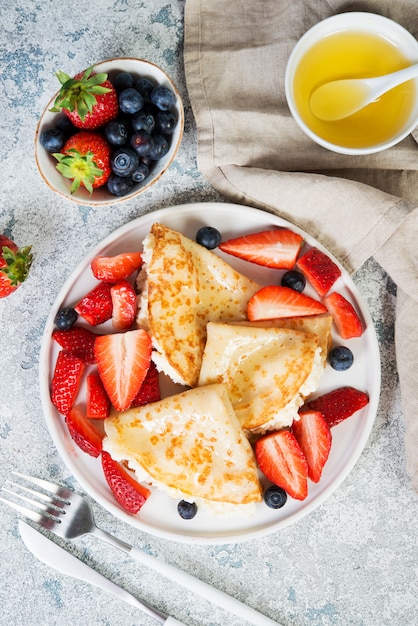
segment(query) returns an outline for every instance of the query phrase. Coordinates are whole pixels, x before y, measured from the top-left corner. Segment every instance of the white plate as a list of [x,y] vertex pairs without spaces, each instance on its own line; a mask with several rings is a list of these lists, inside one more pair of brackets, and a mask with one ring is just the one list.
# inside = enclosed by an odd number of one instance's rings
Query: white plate
[[[302,518],[324,502],[346,477],[359,458],[369,436],[377,410],[380,388],[380,359],[377,339],[369,313],[360,295],[348,274],[341,266],[342,274],[334,288],[344,295],[353,303],[363,319],[365,331],[362,337],[344,342],[334,334],[334,341],[348,345],[354,353],[354,365],[346,372],[335,372],[328,364],[317,395],[341,386],[350,385],[368,393],[370,398],[369,404],[346,421],[333,428],[333,442],[331,452],[319,484],[309,483],[309,495],[302,503],[289,497],[284,507],[278,510],[269,509],[263,502],[257,504],[255,513],[248,517],[241,516],[221,517],[199,511],[194,520],[182,521],[177,512],[177,502],[155,491],[137,515],[133,516],[124,512],[114,499],[103,476],[100,461],[85,454],[74,444],[60,415],[50,401],[50,383],[59,347],[51,338],[56,313],[63,306],[72,306],[97,283],[90,270],[90,262],[97,254],[112,255],[123,251],[139,249],[153,222],[160,222],[194,239],[197,229],[204,225],[215,226],[222,234],[223,239],[280,226],[289,227],[304,236],[306,248],[314,245],[325,251],[312,237],[286,221],[267,212],[234,204],[212,203],[200,203],[174,207],[152,212],[136,219],[120,228],[95,247],[71,275],[62,288],[50,313],[43,337],[40,360],[40,380],[41,394],[47,426],[60,455],[71,472],[87,493],[111,513],[136,528],[167,539],[208,544],[236,542],[269,534]],[[218,252],[235,268],[261,284],[279,284],[281,272],[261,267]],[[316,297],[308,285],[304,293]]]

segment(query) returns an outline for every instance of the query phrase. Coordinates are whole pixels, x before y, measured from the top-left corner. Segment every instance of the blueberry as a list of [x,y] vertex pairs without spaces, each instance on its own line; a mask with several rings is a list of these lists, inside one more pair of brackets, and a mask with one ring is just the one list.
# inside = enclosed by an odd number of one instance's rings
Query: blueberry
[[136,80],[134,86],[137,91],[144,97],[144,100],[149,101],[152,92],[156,85],[148,79],[143,77]]
[[219,231],[213,227],[208,226],[204,226],[199,229],[196,234],[196,242],[208,249],[213,249],[219,246],[221,239],[221,235]]
[[304,290],[306,284],[306,280],[303,274],[296,270],[291,270],[284,273],[281,279],[281,285],[288,287],[296,291],[301,292]]
[[159,160],[168,153],[170,147],[167,138],[162,135],[158,134],[154,134],[153,139],[154,145],[152,149],[149,153],[150,158],[153,160]]
[[132,179],[129,177],[121,177],[115,174],[111,174],[107,182],[107,188],[110,193],[117,196],[122,196],[127,194],[132,189],[133,183]]
[[165,111],[170,109],[174,106],[176,102],[176,98],[173,92],[169,89],[165,87],[161,86],[157,86],[152,90],[150,98],[152,103],[160,109]]
[[337,346],[332,348],[328,355],[328,361],[330,365],[334,370],[339,371],[345,371],[351,367],[354,361],[354,357],[352,351],[348,347],[344,346]]
[[110,163],[112,171],[119,176],[124,177],[131,176],[132,174],[137,168],[139,164],[139,158],[137,154],[132,149],[123,147],[118,149],[112,154]]
[[134,87],[134,79],[132,75],[128,72],[119,72],[112,81],[114,87],[118,93],[126,89]]
[[104,131],[105,136],[108,142],[113,146],[122,146],[126,144],[128,140],[129,134],[129,126],[127,122],[122,120],[115,120],[110,122],[105,126]]
[[176,116],[170,111],[158,111],[156,117],[156,128],[160,133],[167,134],[172,134],[174,131],[177,124]]
[[142,163],[146,164],[149,168],[150,169],[153,163],[153,160],[148,156],[150,155],[146,155],[142,157],[141,158],[141,163]]
[[135,183],[139,183],[146,179],[148,177],[149,173],[149,168],[147,164],[143,162],[140,162],[136,170],[132,173],[132,179]]
[[77,132],[77,130],[70,119],[65,115],[61,116],[59,116],[56,122],[55,127],[64,133],[64,135],[68,138]]
[[280,487],[273,485],[267,489],[264,493],[264,500],[267,506],[273,509],[278,509],[284,506],[287,500],[287,493]]
[[177,508],[179,514],[182,519],[188,520],[194,518],[197,513],[197,505],[194,503],[190,503],[182,499],[178,504]]
[[47,151],[52,153],[61,151],[66,141],[66,137],[62,131],[56,128],[52,128],[43,132],[40,137],[40,143]]
[[78,318],[78,314],[73,308],[69,307],[61,308],[56,315],[55,320],[55,326],[61,330],[69,330]]
[[144,131],[139,131],[131,136],[131,146],[136,153],[140,156],[145,156],[151,153],[154,147],[154,140],[152,136],[148,133]]
[[131,122],[132,129],[134,132],[138,132],[142,130],[148,133],[148,134],[152,134],[154,130],[155,126],[155,119],[153,115],[144,111],[139,111],[136,115],[132,117]]
[[132,88],[128,88],[119,93],[119,106],[121,111],[126,114],[133,115],[142,109],[144,103],[144,99],[140,93],[136,89]]

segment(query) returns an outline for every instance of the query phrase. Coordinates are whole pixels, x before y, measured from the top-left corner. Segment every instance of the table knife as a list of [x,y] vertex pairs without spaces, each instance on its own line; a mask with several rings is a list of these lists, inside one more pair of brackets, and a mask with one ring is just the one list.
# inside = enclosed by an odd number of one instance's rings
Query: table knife
[[22,539],[29,550],[41,561],[60,572],[91,584],[113,594],[120,599],[137,608],[138,608],[164,626],[185,626],[183,623],[157,610],[146,603],[139,600],[125,590],[114,583],[99,573],[40,532],[22,520],[19,520],[19,529]]

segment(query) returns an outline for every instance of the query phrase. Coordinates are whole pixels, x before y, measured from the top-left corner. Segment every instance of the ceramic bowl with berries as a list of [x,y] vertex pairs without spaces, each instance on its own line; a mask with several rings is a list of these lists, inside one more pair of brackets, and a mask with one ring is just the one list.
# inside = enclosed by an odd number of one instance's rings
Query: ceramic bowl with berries
[[181,142],[184,126],[184,112],[181,96],[171,78],[159,67],[148,61],[132,58],[119,58],[100,62],[72,77],[60,70],[56,74],[60,87],[45,109],[38,123],[35,138],[35,158],[41,176],[52,190],[79,204],[98,205],[114,204],[138,195],[155,183],[172,164]]

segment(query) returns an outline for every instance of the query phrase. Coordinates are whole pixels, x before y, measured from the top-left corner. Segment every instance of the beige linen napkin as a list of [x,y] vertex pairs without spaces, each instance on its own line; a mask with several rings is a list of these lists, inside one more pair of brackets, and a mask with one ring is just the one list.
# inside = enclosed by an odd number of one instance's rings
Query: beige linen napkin
[[411,136],[390,150],[370,156],[345,156],[328,151],[305,137],[292,118],[286,103],[284,88],[284,76],[287,59],[298,39],[315,23],[336,13],[354,10],[379,13],[400,23],[418,37],[418,6],[415,0],[378,0],[366,2],[344,2],[340,0],[228,0],[187,0],[185,10],[185,67],[188,90],[198,129],[198,166],[213,185],[230,200],[274,212],[305,229],[331,250],[352,273],[373,255],[397,284],[396,348],[406,432],[407,469],[418,492],[418,395],[416,390],[418,362],[418,269],[416,248],[418,237],[418,145]]

